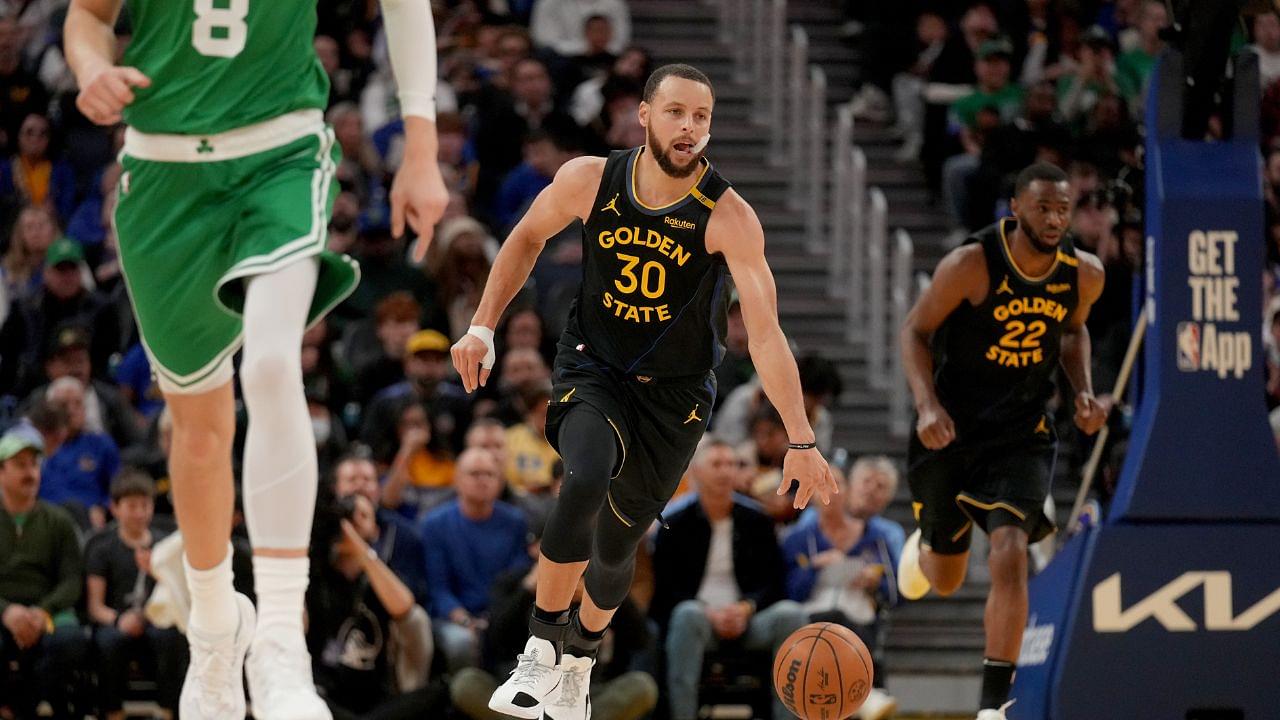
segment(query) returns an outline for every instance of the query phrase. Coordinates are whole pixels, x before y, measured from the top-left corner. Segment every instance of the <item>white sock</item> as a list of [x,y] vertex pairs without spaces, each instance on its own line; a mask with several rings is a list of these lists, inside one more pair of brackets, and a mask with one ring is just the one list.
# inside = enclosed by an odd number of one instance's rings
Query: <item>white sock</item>
[[191,607],[188,626],[204,636],[232,634],[237,630],[239,614],[235,598],[230,545],[228,545],[227,554],[219,564],[207,570],[193,569],[184,553],[183,559],[188,587],[191,594]]
[[277,637],[302,636],[305,592],[308,586],[309,561],[307,557],[295,558],[281,558],[254,556],[253,561],[257,602],[257,633]]

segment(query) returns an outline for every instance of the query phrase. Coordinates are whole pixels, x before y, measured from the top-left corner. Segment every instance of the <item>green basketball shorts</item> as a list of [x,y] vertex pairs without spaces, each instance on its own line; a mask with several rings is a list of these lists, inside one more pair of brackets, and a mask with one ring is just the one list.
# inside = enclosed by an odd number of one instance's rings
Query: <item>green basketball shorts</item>
[[242,314],[246,280],[308,258],[319,260],[320,271],[307,323],[316,322],[356,288],[360,271],[353,259],[325,250],[328,221],[338,190],[333,178],[341,153],[319,110],[301,110],[250,126],[211,136],[145,134],[128,129],[121,159],[123,169],[115,218],[121,266],[146,350],[161,388],[167,393],[197,393],[212,390],[231,379],[231,358],[243,341]]

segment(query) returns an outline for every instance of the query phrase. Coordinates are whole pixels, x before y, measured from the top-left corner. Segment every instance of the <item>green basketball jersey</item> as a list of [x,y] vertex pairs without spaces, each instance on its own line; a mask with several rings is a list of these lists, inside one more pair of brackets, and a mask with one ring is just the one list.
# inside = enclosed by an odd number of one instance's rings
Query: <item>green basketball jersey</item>
[[151,87],[135,89],[136,100],[124,110],[124,122],[144,133],[213,134],[267,120],[292,111],[307,108],[325,108],[328,95],[328,80],[312,48],[316,22],[316,0],[127,0],[134,33],[122,63],[137,68],[151,79]]

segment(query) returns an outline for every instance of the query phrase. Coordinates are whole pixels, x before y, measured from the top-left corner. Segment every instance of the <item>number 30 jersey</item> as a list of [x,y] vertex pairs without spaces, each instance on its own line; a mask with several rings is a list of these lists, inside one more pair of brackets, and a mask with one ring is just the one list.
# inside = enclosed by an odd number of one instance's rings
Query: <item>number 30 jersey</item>
[[213,134],[260,122],[300,109],[326,107],[329,82],[312,48],[317,22],[315,0],[127,0],[133,35],[121,64],[135,67],[152,80],[149,88],[134,88],[136,100],[124,109],[124,122],[141,132],[200,135]]
[[1035,424],[1053,393],[1053,381],[1059,361],[1062,334],[1078,304],[1078,260],[1070,237],[1064,235],[1051,268],[1037,278],[1025,275],[1012,259],[1009,236],[1017,226],[1015,218],[1005,218],[973,235],[968,241],[982,245],[990,285],[984,302],[975,306],[965,301],[950,315],[936,333],[933,346],[938,362],[935,381],[939,398],[962,432],[985,434],[1029,422]]
[[658,378],[702,374],[718,366],[723,356],[730,278],[722,255],[708,253],[704,240],[706,227],[717,201],[730,186],[704,158],[697,183],[686,196],[663,208],[646,207],[634,193],[635,166],[643,147],[613,152],[607,159],[593,208],[583,227],[583,279],[579,293],[571,308],[567,331],[574,344],[585,344],[587,352],[624,374]]

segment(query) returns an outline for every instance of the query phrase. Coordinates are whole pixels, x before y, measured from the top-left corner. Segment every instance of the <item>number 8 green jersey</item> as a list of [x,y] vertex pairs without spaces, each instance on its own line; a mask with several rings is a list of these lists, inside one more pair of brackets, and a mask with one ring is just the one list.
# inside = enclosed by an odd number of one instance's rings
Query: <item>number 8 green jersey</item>
[[300,109],[326,107],[329,82],[312,48],[316,25],[316,0],[127,0],[134,32],[122,63],[137,68],[151,79],[150,88],[135,88],[136,100],[124,109],[124,122],[143,133],[213,134],[260,122]]

